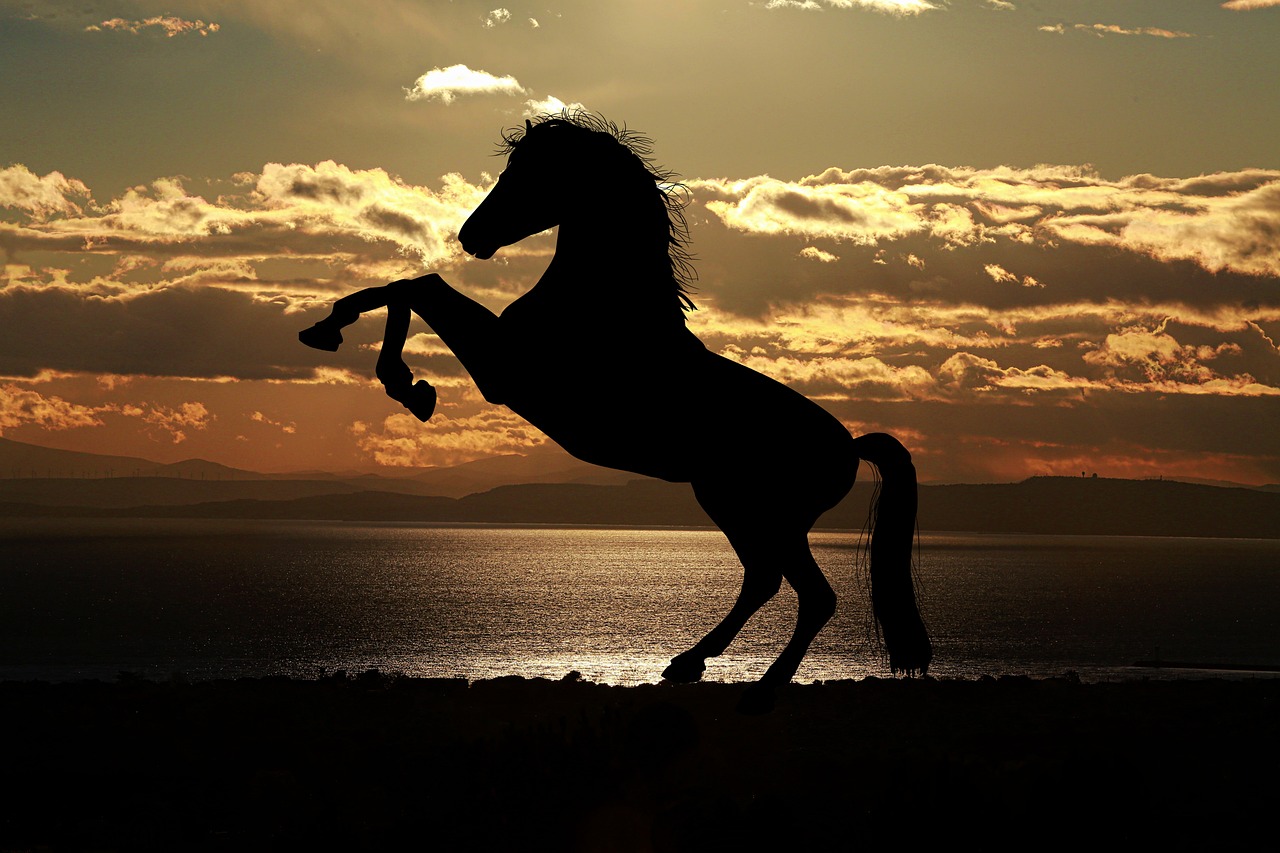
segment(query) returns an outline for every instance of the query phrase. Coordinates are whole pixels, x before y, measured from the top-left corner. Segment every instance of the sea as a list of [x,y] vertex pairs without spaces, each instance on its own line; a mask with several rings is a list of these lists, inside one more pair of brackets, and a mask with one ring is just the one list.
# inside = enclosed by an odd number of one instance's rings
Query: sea
[[[523,527],[231,520],[0,520],[0,680],[218,679],[280,675],[306,678],[371,669],[417,677],[578,677],[617,686],[657,682],[669,658],[687,649],[728,611],[741,583],[741,565],[718,530]],[[936,655],[929,674],[954,678],[1019,675],[1101,681],[1148,678],[1269,677],[1275,673],[1219,668],[1223,665],[1280,665],[1280,540],[924,533],[919,536],[916,576]],[[839,611],[816,641],[796,676],[801,683],[890,675],[870,618],[860,533],[819,531],[809,536],[813,552],[840,597]],[[785,585],[723,656],[708,661],[706,681],[736,682],[757,678],[780,651],[795,624],[796,598]],[[1140,661],[1196,663],[1188,668],[1135,666]]]

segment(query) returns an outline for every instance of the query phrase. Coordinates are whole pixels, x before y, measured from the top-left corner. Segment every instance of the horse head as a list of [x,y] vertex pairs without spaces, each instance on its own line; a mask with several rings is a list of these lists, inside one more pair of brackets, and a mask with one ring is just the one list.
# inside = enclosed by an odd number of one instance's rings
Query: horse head
[[557,258],[565,246],[566,235],[573,233],[572,256],[588,266],[601,260],[600,254],[627,254],[627,270],[652,282],[683,323],[683,312],[694,308],[689,292],[694,274],[686,248],[688,233],[682,209],[688,197],[673,173],[655,167],[650,160],[651,142],[645,137],[584,110],[567,109],[559,114],[543,115],[505,133],[499,152],[508,154],[508,163],[493,188],[460,229],[459,238],[464,250],[478,259],[490,259],[500,248],[560,225]]
[[525,128],[505,134],[503,148],[508,155],[507,165],[482,203],[468,218],[458,235],[465,251],[479,259],[489,259],[501,248],[561,224],[582,199],[568,189],[586,180],[609,188],[618,180],[617,175],[636,170],[627,168],[629,160],[643,168],[635,156],[610,133],[585,127],[569,118],[550,116],[534,122],[526,120]]

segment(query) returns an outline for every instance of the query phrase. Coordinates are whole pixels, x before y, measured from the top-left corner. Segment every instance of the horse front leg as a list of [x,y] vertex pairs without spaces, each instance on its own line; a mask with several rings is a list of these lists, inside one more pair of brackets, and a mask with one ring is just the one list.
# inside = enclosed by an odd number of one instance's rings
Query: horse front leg
[[412,372],[402,359],[410,322],[410,307],[417,297],[415,285],[425,279],[438,280],[438,276],[431,275],[418,280],[400,280],[384,286],[363,289],[336,301],[327,317],[299,333],[299,340],[307,346],[327,351],[337,351],[343,341],[341,329],[357,321],[362,314],[386,306],[387,320],[383,343],[377,363],[376,374],[388,396],[405,406],[421,421],[426,422],[434,411],[437,396],[434,388],[426,380],[413,381]]
[[355,322],[364,313],[384,307],[388,308],[387,325],[382,350],[378,360],[377,374],[390,396],[405,405],[418,419],[427,420],[435,406],[435,390],[423,380],[413,382],[411,370],[403,362],[402,353],[412,312],[422,318],[454,354],[472,377],[485,399],[492,403],[505,403],[508,391],[506,354],[498,318],[493,312],[454,289],[437,274],[428,274],[416,279],[396,281],[384,286],[363,289],[337,300],[328,316],[299,334],[301,343],[321,350],[336,351],[342,343],[341,329]]
[[429,420],[436,406],[437,394],[433,386],[425,380],[414,381],[412,372],[403,359],[403,349],[407,336],[411,318],[411,313],[407,300],[396,300],[388,303],[384,339],[375,370],[375,374],[382,384],[387,395],[403,405],[422,422]]
[[337,352],[343,341],[341,329],[356,322],[362,314],[387,306],[394,301],[399,301],[404,297],[403,286],[409,282],[397,281],[387,285],[362,289],[337,300],[332,305],[328,316],[299,333],[299,340],[307,346],[324,351]]

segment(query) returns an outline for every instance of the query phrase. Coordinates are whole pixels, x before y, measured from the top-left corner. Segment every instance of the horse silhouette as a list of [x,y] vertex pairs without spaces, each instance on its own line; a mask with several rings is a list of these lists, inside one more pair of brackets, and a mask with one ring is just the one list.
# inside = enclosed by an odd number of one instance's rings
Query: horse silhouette
[[415,382],[401,355],[412,312],[422,318],[462,363],[487,401],[511,408],[574,456],[590,463],[691,485],[697,501],[727,537],[745,569],[741,591],[729,614],[697,643],[672,659],[662,676],[673,683],[700,680],[707,658],[721,655],[753,614],[777,592],[784,577],[798,594],[798,623],[784,650],[742,697],[740,710],[759,713],[772,708],[775,688],[790,681],[812,641],[834,613],[837,597],[810,552],[807,536],[815,521],[850,491],[861,459],[876,465],[883,479],[871,515],[870,562],[872,608],[893,672],[925,672],[933,653],[917,607],[911,569],[917,494],[912,457],[899,441],[882,432],[853,437],[837,418],[795,390],[709,350],[685,325],[691,273],[680,184],[651,164],[649,140],[583,110],[539,117],[502,136],[507,165],[496,184],[459,231],[462,248],[477,259],[489,259],[502,248],[558,225],[556,252],[538,283],[496,315],[433,274],[359,291],[335,301],[329,316],[299,334],[303,344],[335,352],[342,341],[340,330],[370,310],[387,307],[386,333],[376,372],[388,394],[425,422],[435,407],[435,391],[426,381]]

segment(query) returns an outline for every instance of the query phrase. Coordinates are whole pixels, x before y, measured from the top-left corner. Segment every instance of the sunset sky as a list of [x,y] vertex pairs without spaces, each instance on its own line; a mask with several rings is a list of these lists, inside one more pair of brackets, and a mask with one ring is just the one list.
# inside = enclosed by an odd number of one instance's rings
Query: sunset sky
[[[266,471],[439,465],[538,448],[544,438],[507,409],[486,405],[453,358],[419,321],[409,346],[411,366],[440,389],[441,407],[425,426],[383,395],[372,375],[382,317],[352,327],[338,355],[303,348],[295,335],[350,290],[432,270],[497,311],[533,284],[549,260],[555,238],[539,235],[482,262],[462,254],[455,234],[504,165],[493,153],[501,131],[544,109],[579,104],[652,137],[656,161],[684,176],[698,283],[690,325],[710,347],[813,396],[856,432],[888,430],[909,445],[925,482],[1013,481],[1035,474],[1204,477],[1248,483],[1280,482],[1280,0],[671,0],[489,0],[62,2],[0,1],[0,431],[7,438],[54,447],[173,461],[194,457]],[[564,175],[565,192],[591,192],[591,175]]]

